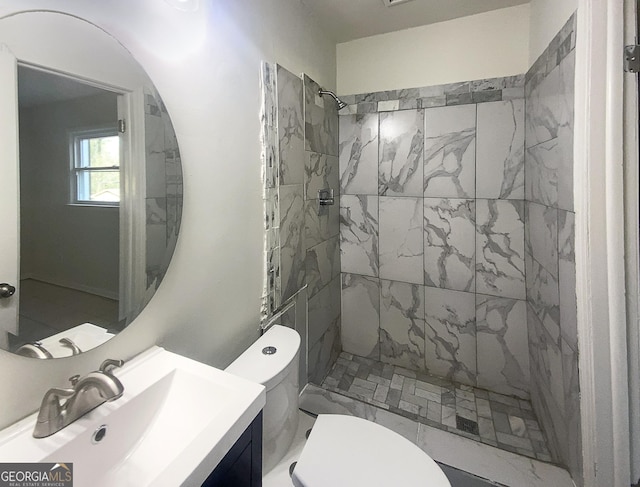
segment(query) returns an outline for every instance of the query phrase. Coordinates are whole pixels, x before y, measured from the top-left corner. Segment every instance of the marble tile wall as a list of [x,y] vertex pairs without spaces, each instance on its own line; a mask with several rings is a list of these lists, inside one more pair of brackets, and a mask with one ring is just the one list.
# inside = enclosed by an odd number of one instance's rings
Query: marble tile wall
[[260,120],[261,126],[261,159],[263,183],[263,200],[265,212],[264,226],[265,230],[264,243],[264,279],[260,318],[261,322],[266,321],[281,304],[280,253],[280,234],[279,230],[280,218],[278,200],[278,191],[279,173],[278,169],[277,114],[276,65],[262,61],[260,74],[261,102]]
[[[157,289],[164,277],[174,248],[176,244],[179,231],[183,200],[183,186],[181,162],[177,138],[167,111],[161,99],[153,87],[144,87],[145,107],[145,139],[146,165],[145,171],[146,179],[146,273],[148,289]],[[154,294],[147,293],[149,298]]]
[[462,383],[529,399],[529,366],[527,348],[524,207],[524,75],[448,85],[348,96],[344,98],[352,105],[339,113],[340,244],[342,280],[342,346],[346,352]]
[[497,101],[505,101],[524,98],[524,75],[477,80],[417,88],[385,91],[352,95],[340,95],[340,99],[349,105],[341,111],[340,115],[363,115],[373,113],[402,110],[423,109],[437,107],[476,104]]
[[[340,281],[339,222],[338,119],[336,106],[317,95],[319,86],[307,76],[297,76],[279,65],[263,63],[262,74],[263,107],[261,111],[264,179],[265,231],[265,278],[262,319],[267,320],[283,303],[292,298],[296,300],[295,313],[283,317],[287,324],[298,327],[303,339],[302,361],[303,383],[308,380],[321,383],[341,350],[340,329]],[[318,189],[333,189],[336,202],[333,206],[318,207]]]
[[475,198],[476,164],[476,105],[466,105],[453,107],[433,108],[425,110],[425,156],[424,197]]
[[573,125],[575,54],[575,13],[553,40],[526,75],[525,97],[525,259],[531,393],[533,408],[549,441],[549,448],[553,459],[567,467],[577,485],[582,485],[581,470],[581,444],[575,280],[575,216],[573,202]]
[[380,196],[422,196],[423,174],[423,157],[424,143],[423,139],[424,115],[423,110],[406,110],[402,111],[379,113],[379,150],[378,154],[379,170],[378,181]]
[[[568,467],[576,483],[581,486],[578,354],[575,283],[575,216],[573,202],[573,95],[575,64],[575,14],[526,75],[407,90],[395,90],[342,97],[350,106],[340,113],[339,162],[341,196],[340,235],[342,282],[342,334],[344,351],[418,372],[434,374],[467,385],[530,400],[550,443],[551,459]],[[423,180],[422,193],[416,191],[416,180]]]
[[[338,153],[338,115],[337,106],[333,99],[321,97],[318,93],[320,86],[307,75],[303,75],[304,109],[304,144],[305,154],[304,174],[305,282],[308,286],[309,366],[309,381],[320,384],[341,352],[341,291],[339,233],[340,211],[340,190]],[[333,189],[336,204],[329,206],[318,206],[318,190]]]
[[303,85],[302,79],[276,64],[276,91],[278,174],[278,192],[280,247],[280,271],[283,303],[304,286],[306,278],[305,271],[305,208],[304,195],[305,171]]

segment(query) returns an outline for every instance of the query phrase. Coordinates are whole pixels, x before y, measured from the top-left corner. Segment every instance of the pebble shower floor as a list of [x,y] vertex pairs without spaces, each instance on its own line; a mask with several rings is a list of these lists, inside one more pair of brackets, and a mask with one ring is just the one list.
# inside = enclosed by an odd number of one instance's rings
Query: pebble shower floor
[[529,401],[487,391],[428,375],[342,352],[322,385],[323,388],[367,403],[422,423],[518,454],[548,462],[552,461],[542,433]]

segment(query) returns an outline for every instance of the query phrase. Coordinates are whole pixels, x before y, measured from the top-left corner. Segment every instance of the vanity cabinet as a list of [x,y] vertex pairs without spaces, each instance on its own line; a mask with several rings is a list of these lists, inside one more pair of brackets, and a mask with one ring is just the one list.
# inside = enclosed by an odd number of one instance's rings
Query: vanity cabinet
[[260,412],[202,485],[202,487],[261,487],[262,483],[262,412]]

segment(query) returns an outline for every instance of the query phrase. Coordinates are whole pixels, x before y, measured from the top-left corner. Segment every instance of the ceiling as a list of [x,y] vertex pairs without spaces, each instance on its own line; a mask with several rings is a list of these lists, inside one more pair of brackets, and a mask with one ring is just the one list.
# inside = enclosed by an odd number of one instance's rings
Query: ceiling
[[19,103],[21,107],[28,107],[68,100],[105,93],[105,90],[74,80],[74,79],[19,65],[18,68],[18,83]]
[[529,3],[529,0],[414,0],[389,7],[385,6],[385,0],[300,0],[307,7],[336,42],[340,43],[355,39],[453,19],[507,7]]

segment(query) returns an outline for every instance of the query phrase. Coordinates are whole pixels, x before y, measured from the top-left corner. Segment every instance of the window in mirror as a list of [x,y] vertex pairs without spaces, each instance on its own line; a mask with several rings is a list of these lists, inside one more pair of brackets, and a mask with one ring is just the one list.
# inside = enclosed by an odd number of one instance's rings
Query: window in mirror
[[75,131],[70,134],[72,164],[71,178],[72,204],[118,206],[120,199],[120,146],[118,133],[116,128],[95,128]]

